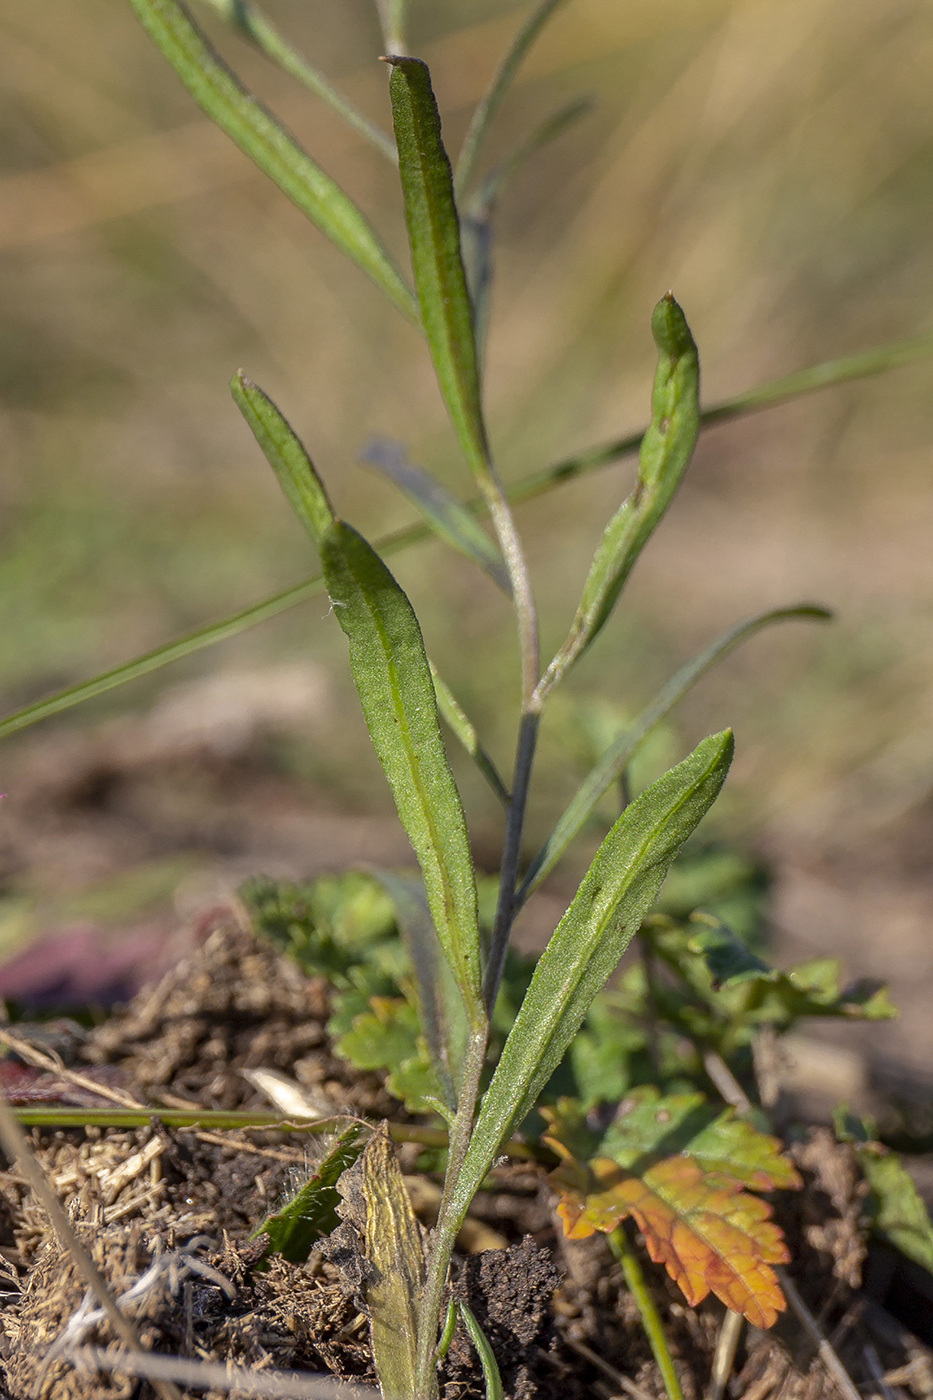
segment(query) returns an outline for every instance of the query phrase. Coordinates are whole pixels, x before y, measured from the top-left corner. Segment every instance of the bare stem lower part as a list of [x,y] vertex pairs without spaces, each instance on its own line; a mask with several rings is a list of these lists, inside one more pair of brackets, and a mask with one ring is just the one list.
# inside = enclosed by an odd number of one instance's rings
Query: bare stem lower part
[[487,1029],[474,1031],[471,1036],[463,1066],[463,1078],[457,1114],[451,1126],[447,1170],[428,1260],[427,1277],[418,1316],[416,1377],[417,1393],[413,1400],[434,1400],[438,1393],[436,1362],[436,1349],[440,1328],[441,1303],[451,1256],[462,1220],[451,1207],[454,1190],[468,1150],[473,1130],[487,1045]]

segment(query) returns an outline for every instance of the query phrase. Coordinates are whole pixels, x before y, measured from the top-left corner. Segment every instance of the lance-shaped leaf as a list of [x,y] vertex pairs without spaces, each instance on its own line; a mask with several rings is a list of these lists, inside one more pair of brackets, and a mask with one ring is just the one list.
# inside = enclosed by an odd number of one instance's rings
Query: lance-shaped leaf
[[197,104],[278,187],[332,242],[362,268],[405,316],[417,323],[420,317],[413,296],[367,220],[355,204],[263,106],[251,96],[213,48],[179,0],[129,0],[142,24],[172,66]]
[[355,1122],[344,1129],[316,1163],[305,1181],[286,1204],[268,1216],[250,1238],[266,1235],[269,1242],[266,1254],[276,1252],[289,1262],[299,1264],[306,1261],[314,1244],[338,1226],[337,1206],[340,1200],[337,1183],[342,1174],[356,1162],[367,1142],[367,1130]]
[[579,1103],[563,1099],[555,1110],[541,1110],[550,1124],[545,1140],[564,1161],[549,1178],[561,1196],[558,1210],[569,1238],[582,1239],[598,1231],[610,1233],[629,1215],[637,1221],[653,1261],[663,1263],[693,1307],[711,1292],[758,1327],[770,1327],[786,1305],[773,1266],[788,1261],[789,1253],[768,1204],[748,1192],[800,1187],[801,1179],[780,1150],[780,1143],[734,1115],[734,1110],[716,1111],[698,1094],[662,1096],[649,1086],[631,1091],[606,1132],[591,1131]]
[[580,1027],[593,1000],[613,972],[657,894],[669,866],[719,793],[732,758],[733,740],[730,730],[704,740],[688,758],[664,775],[631,803],[606,837],[569,908],[551,938],[538,963],[484,1100],[467,1157],[456,1186],[457,1209],[464,1211],[505,1139],[529,1112]]
[[691,457],[700,428],[699,389],[699,365],[697,349],[683,312],[670,292],[654,308],[651,328],[660,355],[653,388],[651,422],[640,445],[638,482],[607,527],[595,555],[570,632],[542,680],[541,693],[546,694],[592,642],[608,618],[641,551],[670,504]]
[[234,399],[276,475],[283,491],[298,518],[313,540],[319,544],[324,533],[334,520],[334,514],[325,489],[306,451],[292,428],[271,399],[239,370],[231,382],[231,391]]
[[478,566],[506,593],[511,594],[511,584],[500,550],[483,528],[474,514],[469,511],[435,478],[409,461],[404,448],[392,439],[376,439],[369,443],[361,455],[361,460],[383,472],[421,511],[439,537]]
[[454,195],[451,167],[441,136],[441,124],[427,66],[418,59],[391,57],[390,93],[414,275],[422,318],[441,392],[462,448],[474,473],[484,481],[489,475],[488,449],[482,412],[473,315],[461,253],[459,221]]
[[372,741],[389,782],[400,817],[421,866],[429,908],[472,1025],[483,1019],[476,886],[462,805],[441,738],[433,684],[417,619],[404,592],[364,538],[339,519],[325,533],[321,546],[324,573],[337,618],[349,640],[351,666]]
[[738,646],[768,626],[790,620],[829,620],[832,615],[827,609],[810,603],[767,612],[740,622],[723,633],[698,655],[679,669],[628,728],[602,754],[559,819],[552,833],[530,866],[521,888],[520,897],[523,901],[547,876],[585,825],[602,797],[619,779],[647,736],[689,692],[699,679]]

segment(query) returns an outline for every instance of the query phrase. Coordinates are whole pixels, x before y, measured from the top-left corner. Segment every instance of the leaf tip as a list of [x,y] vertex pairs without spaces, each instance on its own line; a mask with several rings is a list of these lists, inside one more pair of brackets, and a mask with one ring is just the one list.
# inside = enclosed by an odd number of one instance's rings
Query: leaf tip
[[682,309],[670,289],[660,300],[655,307],[652,316],[652,333],[659,350],[675,359],[689,353],[696,354],[696,345]]

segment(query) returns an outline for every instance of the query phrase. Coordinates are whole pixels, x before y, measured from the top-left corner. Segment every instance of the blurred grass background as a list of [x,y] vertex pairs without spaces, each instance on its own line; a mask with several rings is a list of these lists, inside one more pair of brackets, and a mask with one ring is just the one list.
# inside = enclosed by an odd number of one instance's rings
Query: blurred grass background
[[[5,446],[0,484],[0,698],[4,712],[288,586],[317,566],[226,391],[230,374],[241,366],[274,397],[307,443],[341,511],[370,536],[411,520],[409,507],[356,462],[370,434],[392,434],[460,493],[468,493],[424,350],[414,332],[199,113],[121,0],[7,0],[0,12],[0,281],[0,426]],[[647,323],[658,295],[673,287],[700,343],[707,403],[811,363],[932,329],[933,13],[907,0],[568,0],[532,53],[500,118],[487,160],[492,162],[549,111],[576,95],[592,95],[593,110],[517,178],[500,211],[488,379],[489,421],[506,480],[645,423],[654,357]],[[735,724],[738,762],[713,826],[721,836],[791,862],[868,868],[883,858],[926,899],[933,768],[933,494],[930,489],[933,363],[923,363],[705,433],[681,496],[638,568],[619,613],[574,678],[546,730],[531,836],[542,836],[585,766],[587,745],[645,701],[675,666],[739,616],[790,602],[819,600],[839,612],[831,629],[795,624],[759,637],[701,685],[653,747],[647,767],[676,759],[706,731]],[[56,722],[81,726],[149,704],[166,686],[212,673],[310,658],[331,687],[328,714],[296,729],[280,761],[305,784],[352,810],[388,812],[389,799],[351,700],[342,639],[320,600]],[[486,580],[433,543],[398,557],[394,566],[422,616],[430,652],[507,765],[516,677],[510,616]],[[367,210],[399,260],[406,256],[403,225],[390,166],[202,7],[197,15],[238,71]],[[561,640],[600,528],[634,477],[630,460],[521,508],[549,649]],[[430,63],[452,146],[526,8],[498,0],[412,0],[412,47]],[[390,125],[377,27],[369,0],[268,0],[266,13],[373,118]],[[481,854],[491,850],[498,819],[477,779],[463,775]]]

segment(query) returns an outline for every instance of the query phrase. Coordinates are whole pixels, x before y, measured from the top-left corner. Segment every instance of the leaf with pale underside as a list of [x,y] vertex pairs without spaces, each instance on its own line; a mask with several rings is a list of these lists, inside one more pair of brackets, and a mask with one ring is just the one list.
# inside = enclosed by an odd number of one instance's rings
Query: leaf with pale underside
[[799,1187],[802,1183],[791,1163],[780,1153],[780,1144],[728,1110],[718,1112],[699,1094],[662,1096],[651,1086],[631,1091],[612,1124],[602,1133],[589,1128],[579,1104],[563,1099],[556,1108],[541,1110],[550,1125],[544,1139],[563,1160],[550,1179],[560,1196],[559,1212],[568,1238],[583,1239],[596,1232],[611,1233],[626,1218],[633,1217],[644,1236],[651,1259],[664,1265],[693,1307],[711,1292],[758,1327],[770,1327],[786,1304],[773,1266],[786,1262],[790,1256],[769,1204],[749,1192]]

